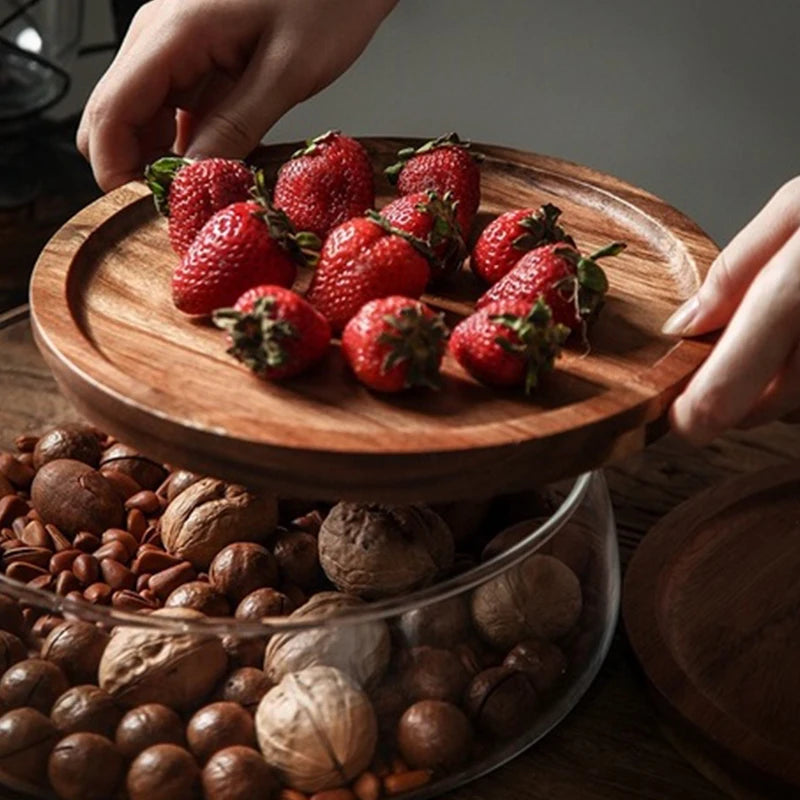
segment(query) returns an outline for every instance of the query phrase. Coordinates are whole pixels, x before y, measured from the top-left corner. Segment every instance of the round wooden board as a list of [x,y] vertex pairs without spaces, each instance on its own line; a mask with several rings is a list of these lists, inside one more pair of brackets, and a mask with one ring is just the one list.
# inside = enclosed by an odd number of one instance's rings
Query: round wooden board
[[623,594],[623,616],[629,638],[666,720],[681,729],[682,750],[707,774],[723,776],[730,786],[759,785],[759,796],[800,797],[800,579],[800,461],[789,465],[743,476],[697,496],[668,514],[644,538],[628,567]]
[[[708,353],[708,342],[676,341],[658,333],[671,311],[698,288],[718,249],[690,220],[653,196],[609,176],[558,160],[493,146],[474,145],[487,156],[482,166],[482,201],[477,230],[502,211],[552,201],[563,210],[563,223],[587,253],[611,240],[626,240],[629,249],[604,263],[611,283],[610,297],[592,334],[592,352],[586,356],[579,344],[564,355],[550,381],[532,398],[479,386],[449,356],[444,363],[444,385],[440,392],[417,391],[399,396],[377,395],[357,384],[335,348],[319,370],[282,385],[265,384],[225,355],[225,336],[206,321],[186,318],[172,307],[169,278],[176,261],[147,189],[139,182],[120,188],[83,210],[56,234],[40,256],[31,283],[32,322],[38,345],[66,395],[88,419],[151,455],[199,471],[286,494],[395,501],[456,499],[527,487],[584,471],[643,448],[650,428]],[[443,293],[426,298],[455,321],[466,314],[483,289],[466,268]],[[376,170],[379,207],[393,194],[380,172],[399,149],[417,140],[363,139]],[[273,174],[297,144],[261,148],[252,159]]]

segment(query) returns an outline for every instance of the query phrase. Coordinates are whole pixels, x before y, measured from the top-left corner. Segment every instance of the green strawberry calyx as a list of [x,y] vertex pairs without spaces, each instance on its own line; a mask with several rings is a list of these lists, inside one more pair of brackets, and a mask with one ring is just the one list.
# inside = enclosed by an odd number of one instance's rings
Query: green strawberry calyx
[[291,156],[292,159],[304,156],[316,155],[320,150],[320,145],[327,144],[342,135],[340,130],[334,129],[326,132],[313,138],[306,140],[304,146],[295,151]]
[[318,264],[322,243],[318,236],[309,231],[297,232],[285,212],[273,205],[269,198],[269,192],[263,170],[257,170],[254,175],[254,186],[252,192],[253,199],[261,206],[258,211],[254,212],[257,216],[261,217],[267,226],[270,237],[278,242],[298,265],[313,267]]
[[525,252],[546,244],[562,242],[571,246],[575,244],[571,236],[557,223],[562,211],[552,203],[546,203],[533,213],[519,220],[517,224],[524,229],[524,233],[515,238],[512,242],[512,247],[517,250]]
[[[427,243],[434,256],[431,266],[438,271],[440,276],[458,271],[467,255],[467,250],[456,215],[458,200],[454,200],[452,193],[448,191],[441,197],[433,189],[426,192],[427,199],[416,205],[417,210],[430,215],[432,222],[431,232],[427,238]],[[437,254],[437,250],[443,244],[447,245],[443,252]]]
[[556,248],[555,253],[570,262],[574,268],[574,273],[558,282],[558,289],[563,292],[569,292],[574,301],[577,315],[585,322],[595,318],[604,303],[609,284],[605,272],[597,262],[600,259],[616,255],[623,251],[627,245],[621,242],[614,242],[585,257],[572,247]]
[[443,351],[449,332],[444,322],[443,315],[439,314],[432,317],[426,315],[420,306],[410,301],[409,305],[395,314],[387,314],[383,318],[386,328],[378,337],[377,342],[389,348],[381,366],[383,374],[401,364],[405,365],[404,383],[406,387],[421,386],[438,389],[441,383],[439,370]]
[[378,225],[388,234],[398,236],[406,241],[431,263],[436,263],[437,259],[428,241],[421,239],[415,235],[396,227],[385,217],[375,210],[368,210],[364,216]]
[[252,311],[246,312],[231,308],[218,309],[213,312],[212,319],[215,325],[229,333],[231,344],[227,352],[259,375],[264,375],[269,371],[285,366],[290,358],[284,344],[287,340],[300,338],[297,328],[287,320],[279,317],[277,299],[271,295],[264,295],[255,301]]
[[160,215],[169,217],[169,206],[168,202],[170,186],[176,175],[183,167],[193,163],[193,160],[178,157],[168,156],[161,158],[146,166],[144,176],[146,184],[152,191],[156,208]]
[[494,342],[506,352],[526,362],[525,393],[529,395],[538,384],[542,373],[552,369],[555,359],[560,355],[562,346],[570,333],[570,329],[562,324],[553,324],[551,308],[541,297],[525,316],[507,313],[490,315],[490,320],[514,333],[514,338],[502,335],[495,336]]
[[[451,147],[459,147],[466,150],[471,148],[471,143],[460,138],[457,133],[452,132],[428,141],[418,148],[408,147],[400,149],[397,153],[397,162],[385,168],[384,173],[391,184],[395,185],[400,173],[408,162],[414,157],[428,153],[438,148]],[[483,160],[483,155],[474,151],[470,153],[477,162]]]

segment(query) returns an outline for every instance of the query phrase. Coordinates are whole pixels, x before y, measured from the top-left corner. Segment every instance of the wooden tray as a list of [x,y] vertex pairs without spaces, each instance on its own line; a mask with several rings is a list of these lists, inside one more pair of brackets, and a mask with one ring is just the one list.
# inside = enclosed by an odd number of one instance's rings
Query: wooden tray
[[[675,307],[694,292],[718,250],[690,220],[655,197],[611,177],[563,161],[494,146],[475,145],[484,154],[480,227],[501,211],[551,201],[563,209],[563,222],[587,253],[615,238],[629,242],[628,251],[606,263],[611,285],[610,298],[592,335],[593,349],[587,357],[579,348],[566,354],[549,384],[532,400],[479,386],[448,357],[443,390],[390,397],[373,394],[355,382],[337,350],[318,371],[280,386],[264,384],[226,356],[224,335],[209,324],[184,318],[170,303],[170,276],[175,260],[148,191],[141,182],[125,185],[83,210],[56,234],[39,258],[31,283],[32,323],[38,345],[64,392],[86,418],[157,459],[286,494],[404,501],[456,499],[527,487],[584,471],[643,448],[649,430],[708,352],[708,342],[677,342],[659,334],[660,326]],[[428,299],[454,319],[467,314],[482,288],[467,269],[444,294]],[[393,161],[396,150],[417,140],[365,139],[364,143],[378,169]],[[264,148],[254,159],[274,172],[297,145]],[[378,179],[379,206],[392,194],[382,177]]]
[[677,736],[678,747],[703,772],[739,797],[800,797],[800,579],[800,461],[740,477],[684,503],[658,523],[643,540],[628,567],[623,594],[623,613],[628,635],[662,712]]

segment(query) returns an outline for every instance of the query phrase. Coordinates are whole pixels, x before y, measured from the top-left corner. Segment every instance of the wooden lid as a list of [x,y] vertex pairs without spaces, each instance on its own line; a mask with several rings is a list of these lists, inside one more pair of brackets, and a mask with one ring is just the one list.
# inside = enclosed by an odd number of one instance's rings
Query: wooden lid
[[[630,244],[623,254],[604,262],[612,286],[608,301],[592,334],[592,353],[585,355],[579,345],[563,357],[549,383],[532,399],[479,386],[449,356],[444,364],[445,383],[441,392],[418,391],[400,396],[377,395],[356,383],[335,347],[320,370],[281,385],[263,383],[225,354],[225,336],[207,322],[187,319],[172,307],[169,278],[176,261],[147,189],[139,182],[120,188],[83,210],[56,234],[39,258],[31,283],[32,323],[38,345],[66,395],[88,419],[154,457],[195,470],[289,494],[331,498],[367,498],[399,501],[453,499],[528,487],[578,473],[642,448],[650,425],[659,419],[681,386],[707,354],[709,344],[696,341],[677,342],[658,333],[669,313],[698,288],[717,248],[690,220],[651,195],[606,175],[562,161],[498,147],[475,145],[484,155],[479,228],[501,211],[554,201],[563,211],[563,223],[586,253],[616,239]],[[467,268],[445,293],[427,298],[454,321],[467,313],[483,289]],[[362,139],[377,167],[391,163],[398,148],[419,142],[399,139]],[[274,173],[296,144],[265,148],[256,159]],[[379,206],[393,190],[379,177]]]
[[681,747],[702,769],[711,757],[717,769],[751,786],[755,775],[758,787],[785,787],[774,796],[789,797],[800,791],[800,533],[800,462],[744,476],[697,496],[663,518],[642,541],[628,568],[623,593],[623,613],[628,636],[661,708],[685,724],[682,742],[693,741],[691,748]]

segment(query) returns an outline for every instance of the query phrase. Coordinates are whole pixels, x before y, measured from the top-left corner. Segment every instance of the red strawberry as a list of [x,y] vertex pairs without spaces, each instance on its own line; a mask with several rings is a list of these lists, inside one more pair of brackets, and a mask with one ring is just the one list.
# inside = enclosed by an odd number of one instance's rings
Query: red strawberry
[[520,209],[509,211],[495,218],[483,231],[474,246],[471,258],[471,269],[487,283],[491,285],[497,282],[511,270],[526,252],[548,243],[563,242],[574,246],[574,242],[557,223],[561,210],[549,203],[537,210],[529,209]]
[[307,142],[306,148],[297,152],[280,168],[273,194],[274,204],[285,212],[297,229],[311,231],[323,239],[337,225],[353,217],[360,216],[374,206],[373,171],[366,152],[360,143],[334,130]]
[[463,238],[467,239],[480,202],[480,171],[477,163],[480,157],[469,152],[469,143],[461,141],[456,133],[452,133],[428,142],[419,148],[404,148],[398,152],[399,161],[385,170],[389,182],[396,183],[401,196],[433,189],[442,196],[449,191],[458,203],[456,213]]
[[613,243],[599,250],[589,257],[581,256],[577,249],[564,243],[555,243],[540,247],[527,253],[508,274],[481,296],[476,304],[478,309],[496,301],[522,300],[533,304],[541,295],[551,308],[554,321],[564,325],[572,330],[581,329],[597,315],[603,303],[608,287],[606,275],[596,261],[601,258],[616,255],[627,246],[622,243]]
[[326,316],[335,332],[341,331],[347,323],[365,303],[378,298],[398,294],[415,298],[421,295],[430,277],[430,270],[427,260],[410,241],[392,230],[388,223],[381,224],[373,219],[363,217],[351,219],[335,228],[326,238],[307,296],[308,300]]
[[401,296],[391,296],[377,299],[365,304],[347,324],[342,335],[342,351],[358,380],[376,391],[395,392],[414,386],[438,387],[439,371],[448,333],[441,314],[436,314],[422,302]]
[[410,234],[426,244],[430,249],[429,261],[433,280],[443,277],[460,269],[466,254],[466,250],[455,215],[455,206],[449,193],[442,198],[433,190],[400,196],[382,209],[381,214],[391,225]]
[[306,370],[322,358],[329,348],[331,333],[327,320],[298,294],[280,286],[261,285],[246,291],[236,302],[233,308],[217,309],[213,314],[214,324],[230,333],[231,346],[227,352],[246,365],[259,376],[271,380],[279,380],[296,375]]
[[304,248],[313,246],[316,237],[295,233],[285,215],[266,204],[251,201],[232,204],[215,214],[201,230],[173,274],[172,281],[173,301],[178,309],[189,314],[207,314],[216,308],[232,305],[247,289],[263,284],[291,286],[296,276],[296,265],[312,258]]
[[461,321],[454,329],[450,341],[450,350],[459,363],[477,380],[493,386],[524,386],[526,394],[536,387],[543,372],[551,370],[555,359],[560,354],[561,346],[569,334],[569,328],[554,323],[550,309],[541,298],[533,304],[522,300],[492,303]]
[[153,194],[158,211],[168,218],[168,231],[173,250],[180,256],[184,255],[200,230],[213,214],[233,203],[248,200],[254,183],[254,176],[252,170],[239,161],[220,158],[212,158],[196,161],[173,157],[164,157],[145,168],[145,179]]

